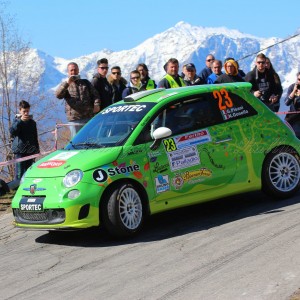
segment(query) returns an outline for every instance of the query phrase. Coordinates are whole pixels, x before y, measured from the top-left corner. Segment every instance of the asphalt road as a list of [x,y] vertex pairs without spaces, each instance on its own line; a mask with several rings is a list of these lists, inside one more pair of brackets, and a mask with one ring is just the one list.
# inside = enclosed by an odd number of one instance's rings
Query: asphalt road
[[122,299],[206,299],[231,299],[259,299],[282,300],[287,299],[300,287],[300,194],[289,200],[274,202],[261,193],[257,192],[225,199],[153,216],[147,222],[142,233],[133,239],[129,240],[115,241],[100,230],[91,230],[67,233],[51,233],[40,231],[25,231],[12,227],[12,213],[0,216],[0,299]]

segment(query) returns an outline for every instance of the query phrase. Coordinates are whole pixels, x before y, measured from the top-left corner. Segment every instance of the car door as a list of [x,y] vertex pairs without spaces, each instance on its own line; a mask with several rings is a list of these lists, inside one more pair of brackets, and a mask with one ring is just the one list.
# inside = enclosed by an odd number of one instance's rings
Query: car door
[[185,197],[191,194],[202,192],[207,190],[220,187],[228,183],[235,176],[237,163],[236,164],[235,135],[230,133],[226,125],[219,122],[218,113],[220,116],[220,112],[210,105],[210,99],[203,96],[199,96],[179,102],[165,109],[163,113],[165,117],[162,125],[172,129],[172,134],[170,137],[163,139],[159,146],[156,150],[149,150],[148,154],[150,158],[150,169],[155,185],[157,195],[157,200],[175,199],[177,197]]
[[176,205],[182,205],[182,201],[192,203],[194,199],[205,198],[209,193],[216,192],[221,188],[230,183],[236,175],[237,167],[242,168],[246,162],[240,160],[243,150],[240,146],[241,137],[241,125],[238,119],[250,116],[255,112],[238,96],[224,90],[186,97],[163,108],[149,125],[149,129],[152,133],[157,127],[167,127],[172,130],[172,135],[163,139],[154,149],[150,147],[153,141],[146,143],[146,148],[150,172],[154,187],[157,201],[169,206],[173,201]]

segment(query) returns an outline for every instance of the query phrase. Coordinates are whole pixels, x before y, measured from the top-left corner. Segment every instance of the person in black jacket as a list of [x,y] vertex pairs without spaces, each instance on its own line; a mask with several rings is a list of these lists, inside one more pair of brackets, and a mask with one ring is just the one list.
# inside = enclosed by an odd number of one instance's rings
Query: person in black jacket
[[[30,114],[30,105],[27,101],[23,100],[19,102],[19,114],[17,114],[10,129],[10,133],[13,140],[12,145],[12,150],[16,158],[22,158],[31,155],[36,154],[40,152],[39,147],[37,129],[36,122],[32,118]],[[15,179],[20,180],[22,176],[25,172],[33,163],[35,159],[27,159],[29,160],[22,161],[16,164],[15,173]]]
[[127,82],[125,78],[122,77],[121,69],[119,66],[115,66],[111,68],[111,73],[108,77],[108,81],[111,85],[112,89],[112,103],[118,102],[118,101],[122,100],[122,94],[124,90],[126,87]]
[[279,100],[283,91],[279,89],[277,83],[276,85],[274,74],[266,68],[266,57],[263,53],[259,53],[256,57],[256,65],[254,69],[246,74],[245,81],[249,82],[253,85],[251,91],[255,97],[259,98],[262,102],[274,112],[278,112],[280,104]]
[[285,105],[290,106],[290,113],[286,115],[285,120],[290,123],[290,124],[295,132],[296,136],[300,139],[300,72],[297,72],[296,76],[297,76],[296,82],[292,84],[288,87],[287,95],[285,101]]
[[142,84],[141,79],[140,73],[136,70],[134,70],[130,72],[130,81],[126,88],[123,91],[122,96],[123,100],[126,96],[142,91],[146,91],[146,87]]
[[92,80],[91,82],[92,84],[98,92],[100,96],[101,106],[101,110],[112,104],[112,88],[108,81],[106,77],[108,72],[108,61],[105,57],[97,61],[98,69],[97,67],[98,73],[94,75]]

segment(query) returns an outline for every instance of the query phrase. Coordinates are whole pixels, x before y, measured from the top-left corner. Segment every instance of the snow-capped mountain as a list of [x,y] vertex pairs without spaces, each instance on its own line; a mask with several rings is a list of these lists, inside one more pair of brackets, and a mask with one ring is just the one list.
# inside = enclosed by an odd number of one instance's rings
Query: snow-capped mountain
[[[150,76],[158,82],[164,74],[163,66],[169,58],[174,57],[178,59],[181,65],[189,62],[193,62],[199,72],[205,65],[205,58],[207,54],[212,53],[217,58],[223,61],[227,57],[233,57],[238,60],[241,68],[246,72],[252,69],[256,54],[261,50],[281,41],[281,39],[275,37],[265,38],[261,38],[222,27],[216,28],[212,28],[193,26],[184,22],[179,22],[173,27],[148,39],[136,47],[128,50],[116,52],[105,49],[87,55],[72,59],[74,61],[78,63],[82,77],[91,79],[93,74],[96,70],[96,61],[101,58],[106,57],[109,61],[109,66],[119,65],[121,67],[123,76],[128,80],[130,71],[134,70],[137,64],[142,62],[146,64],[150,71]],[[269,57],[275,69],[281,78],[284,89],[295,80],[296,73],[300,68],[300,35],[294,38],[262,51]],[[44,84],[49,88],[55,88],[66,75],[66,66],[69,61],[59,57],[52,58],[44,54],[39,56],[45,63]],[[297,32],[300,33],[300,27]]]
[[[98,59],[105,57],[108,59],[110,67],[117,65],[121,67],[122,71],[122,76],[128,80],[130,71],[134,70],[138,63],[145,63],[149,69],[150,76],[158,82],[165,74],[163,66],[169,58],[174,57],[178,59],[180,63],[180,68],[184,63],[193,62],[199,72],[205,65],[205,59],[208,53],[214,54],[216,58],[223,61],[227,57],[234,57],[239,63],[240,67],[246,73],[253,68],[256,55],[261,49],[267,49],[263,51],[270,59],[275,69],[278,73],[281,79],[284,90],[295,80],[296,74],[300,69],[300,35],[280,43],[281,39],[275,37],[265,38],[261,38],[234,30],[228,29],[224,27],[213,28],[193,26],[184,22],[179,22],[173,27],[146,40],[135,48],[116,52],[106,49],[83,56],[69,60],[57,57],[53,57],[39,50],[32,49],[32,55],[36,61],[38,66],[38,70],[42,75],[42,79],[40,85],[41,90],[48,91],[48,95],[54,98],[54,92],[56,88],[66,77],[66,70],[67,64],[71,61],[75,61],[79,65],[81,77],[91,80],[93,75],[96,71],[96,63]],[[300,33],[300,28],[293,34],[295,35]],[[287,108],[282,105],[282,110]],[[277,43],[277,45],[269,47]]]

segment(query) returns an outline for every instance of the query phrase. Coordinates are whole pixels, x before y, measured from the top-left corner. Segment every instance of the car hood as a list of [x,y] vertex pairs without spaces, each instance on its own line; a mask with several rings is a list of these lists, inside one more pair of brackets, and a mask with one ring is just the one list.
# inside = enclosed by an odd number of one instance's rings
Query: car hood
[[85,171],[99,167],[110,163],[116,160],[120,153],[122,149],[121,145],[120,147],[98,149],[76,150],[59,150],[52,153],[41,159],[28,169],[26,173],[26,177],[62,177],[72,170],[79,169]]

